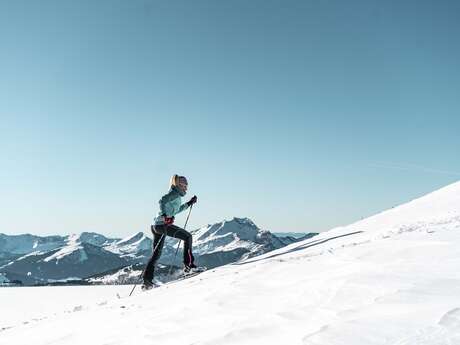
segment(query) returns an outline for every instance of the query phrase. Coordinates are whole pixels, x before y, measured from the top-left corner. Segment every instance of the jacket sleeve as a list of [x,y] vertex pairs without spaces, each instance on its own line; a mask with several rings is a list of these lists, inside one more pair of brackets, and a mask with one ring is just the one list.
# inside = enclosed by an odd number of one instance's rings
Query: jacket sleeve
[[190,206],[186,203],[185,203],[181,205],[178,211],[178,213],[182,212],[183,211],[189,207]]
[[162,197],[159,201],[160,210],[161,214],[166,214],[166,204],[171,201],[174,197],[174,192],[172,191],[170,191]]

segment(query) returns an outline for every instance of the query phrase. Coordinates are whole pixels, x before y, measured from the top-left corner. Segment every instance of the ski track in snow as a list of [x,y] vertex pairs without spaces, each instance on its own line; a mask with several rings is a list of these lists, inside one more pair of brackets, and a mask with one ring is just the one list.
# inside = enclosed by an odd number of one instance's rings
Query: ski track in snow
[[[2,312],[0,320],[0,344],[28,344],[32,339],[34,345],[107,344],[175,344],[216,345],[222,344],[385,345],[460,345],[460,182],[433,194],[349,226],[335,229],[308,240],[238,263],[207,271],[194,277],[162,286],[147,292],[141,292],[139,286],[132,297],[127,297],[132,286],[13,288],[0,289]],[[40,297],[40,303],[31,303]],[[118,292],[122,299],[115,298]]]

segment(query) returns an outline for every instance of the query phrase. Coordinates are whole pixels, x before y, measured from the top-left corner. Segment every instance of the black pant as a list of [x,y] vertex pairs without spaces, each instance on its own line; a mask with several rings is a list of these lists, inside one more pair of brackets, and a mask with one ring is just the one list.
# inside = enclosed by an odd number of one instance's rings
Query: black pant
[[152,281],[153,278],[155,265],[161,255],[165,240],[166,236],[170,236],[184,241],[183,261],[184,265],[189,266],[194,263],[194,257],[191,251],[192,247],[192,236],[190,233],[183,229],[174,225],[156,225],[151,227],[152,232],[154,237],[153,244],[153,252],[151,257],[146,266],[144,273],[143,279],[145,280]]

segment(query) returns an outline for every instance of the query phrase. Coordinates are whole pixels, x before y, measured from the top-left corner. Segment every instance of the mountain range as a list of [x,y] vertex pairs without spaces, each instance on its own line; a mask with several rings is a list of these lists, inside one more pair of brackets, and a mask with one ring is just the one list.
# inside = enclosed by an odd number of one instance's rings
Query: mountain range
[[[0,284],[14,283],[26,285],[59,284],[111,284],[128,283],[137,279],[152,251],[152,239],[141,232],[123,239],[107,237],[98,233],[84,232],[83,233],[60,236],[10,235],[0,234]],[[301,236],[283,236],[279,233],[275,235],[269,231],[260,229],[249,218],[234,218],[231,220],[207,225],[191,232],[194,240],[193,246],[197,264],[212,268],[256,256],[317,235],[312,233]],[[159,281],[174,279],[180,270],[181,247],[175,258],[178,241],[172,238],[167,238],[157,269]],[[174,272],[168,277],[170,271]]]

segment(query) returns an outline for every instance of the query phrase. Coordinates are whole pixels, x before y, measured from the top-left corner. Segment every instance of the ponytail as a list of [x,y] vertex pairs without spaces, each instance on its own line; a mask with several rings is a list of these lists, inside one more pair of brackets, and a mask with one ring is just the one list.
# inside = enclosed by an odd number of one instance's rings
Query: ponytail
[[180,177],[176,174],[175,174],[171,177],[170,182],[170,187],[176,186],[178,182],[178,177]]

